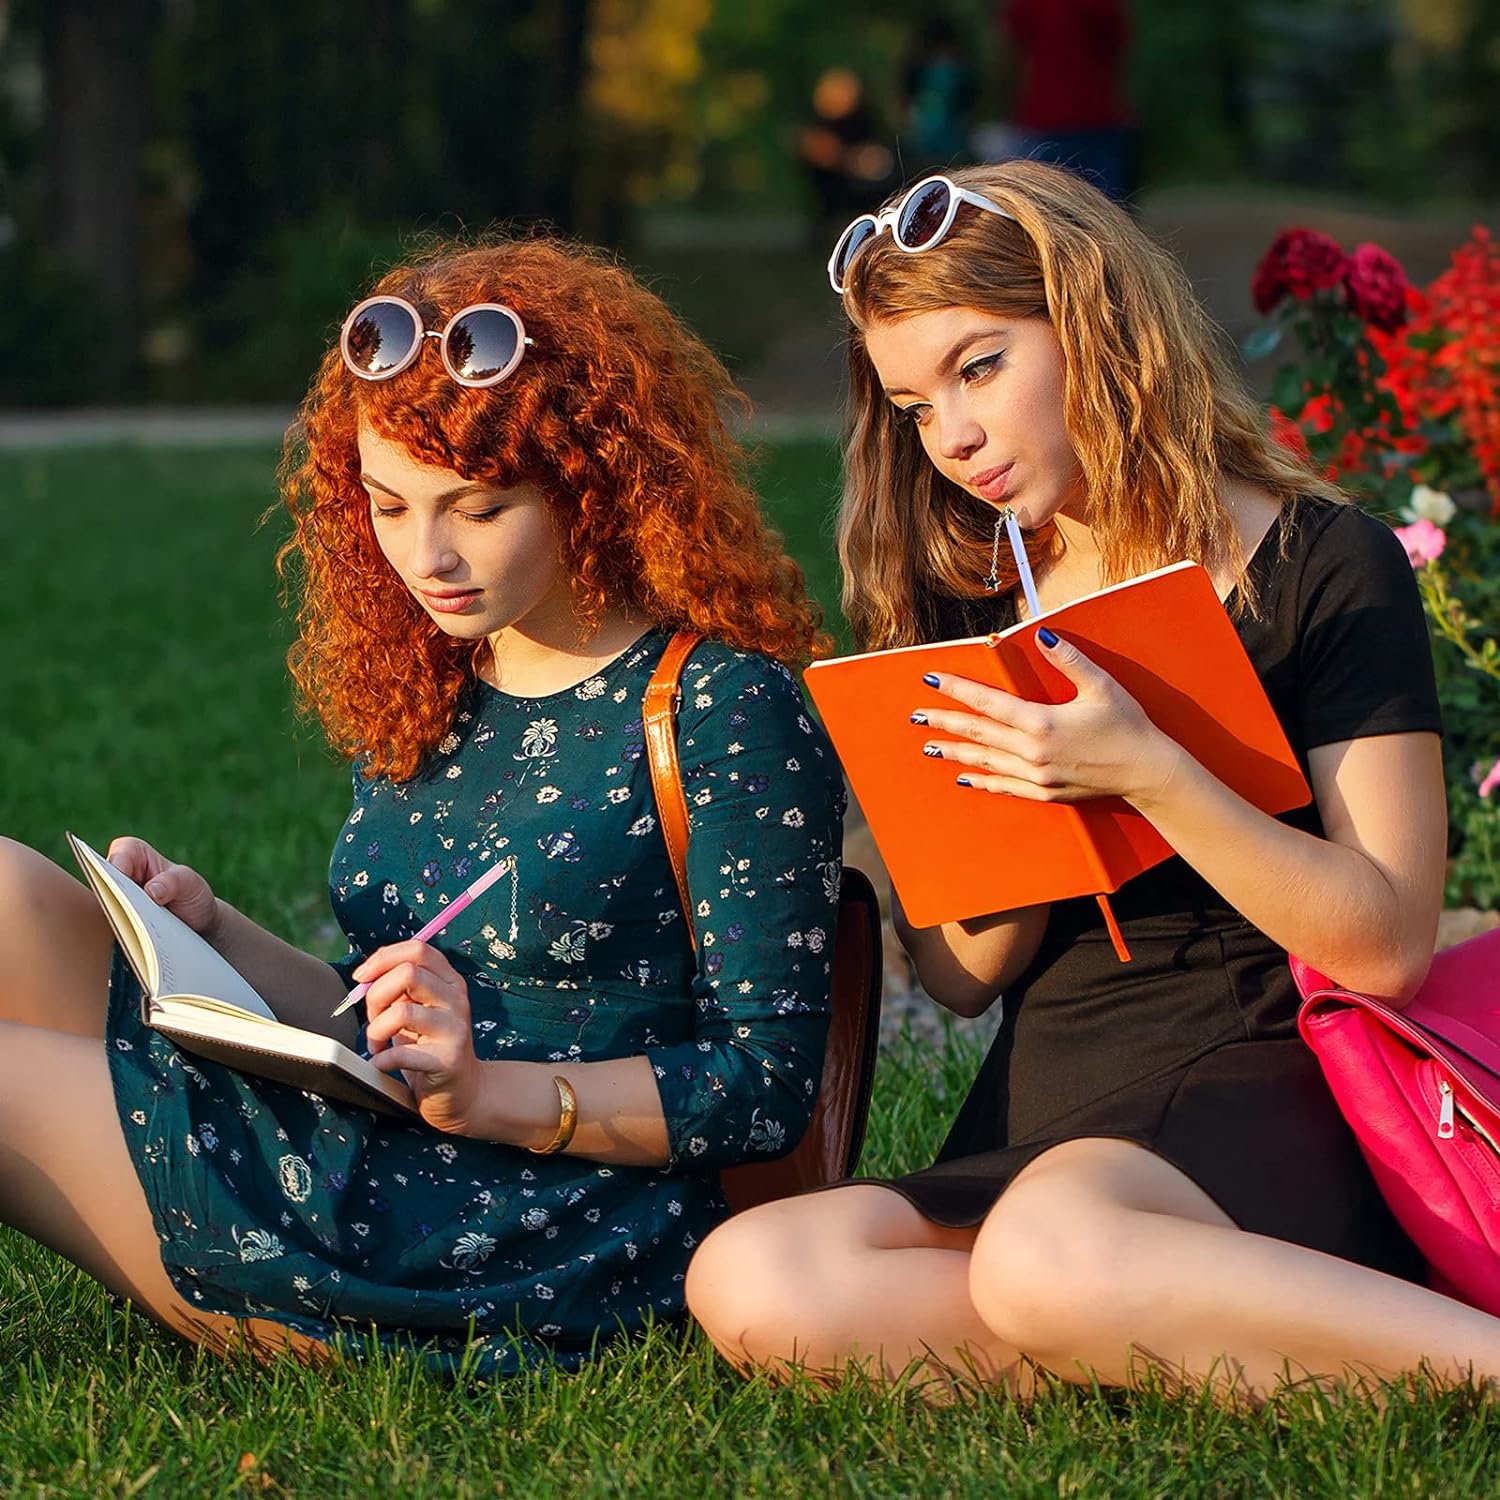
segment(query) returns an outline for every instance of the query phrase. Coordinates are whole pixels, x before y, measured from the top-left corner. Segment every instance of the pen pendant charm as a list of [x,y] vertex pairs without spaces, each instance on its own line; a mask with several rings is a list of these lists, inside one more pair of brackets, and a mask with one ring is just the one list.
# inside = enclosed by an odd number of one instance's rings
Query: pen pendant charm
[[518,872],[516,856],[512,854],[508,858],[511,885],[510,904],[509,942],[513,949],[519,935],[518,912]]
[[987,589],[992,593],[1000,591],[1000,584],[998,566],[1001,540],[1005,527],[1006,516],[1010,513],[1008,507],[997,516],[993,538],[992,554],[989,573],[983,581]]
[[[507,939],[501,940],[498,936],[490,938],[488,950],[493,959],[508,960],[514,958],[519,931],[518,908],[518,873],[516,856],[512,854],[505,858],[498,867],[499,872],[508,872],[510,880],[509,929]],[[488,932],[493,932],[494,928],[488,928]]]

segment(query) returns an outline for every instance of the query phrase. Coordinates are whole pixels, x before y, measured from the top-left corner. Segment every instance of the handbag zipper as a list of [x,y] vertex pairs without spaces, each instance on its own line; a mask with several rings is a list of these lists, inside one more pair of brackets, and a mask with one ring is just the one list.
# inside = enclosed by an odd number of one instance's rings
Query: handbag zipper
[[1458,1117],[1462,1118],[1478,1137],[1484,1141],[1491,1153],[1500,1159],[1500,1149],[1491,1135],[1469,1112],[1460,1106],[1456,1106],[1456,1113]]
[[1456,1095],[1449,1080],[1442,1079],[1437,1082],[1440,1099],[1437,1132],[1438,1138],[1447,1139],[1454,1137],[1456,1120],[1461,1117],[1474,1133],[1483,1141],[1493,1155],[1500,1159],[1500,1149],[1495,1140],[1470,1112],[1456,1103]]

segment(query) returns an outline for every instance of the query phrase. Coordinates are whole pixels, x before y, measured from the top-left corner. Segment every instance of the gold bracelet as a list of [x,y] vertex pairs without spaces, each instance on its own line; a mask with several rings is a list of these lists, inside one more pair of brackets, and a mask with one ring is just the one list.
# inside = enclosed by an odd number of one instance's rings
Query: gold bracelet
[[560,1109],[558,1128],[553,1139],[545,1146],[528,1148],[533,1154],[554,1154],[565,1150],[573,1138],[578,1122],[578,1106],[575,1092],[566,1078],[560,1075],[554,1075],[553,1082],[557,1090]]

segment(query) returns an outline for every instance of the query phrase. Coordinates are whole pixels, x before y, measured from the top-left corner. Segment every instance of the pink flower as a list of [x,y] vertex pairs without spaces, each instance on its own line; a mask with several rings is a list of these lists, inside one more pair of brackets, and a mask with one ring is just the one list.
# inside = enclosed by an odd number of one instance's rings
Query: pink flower
[[1402,543],[1413,568],[1419,567],[1438,558],[1444,550],[1446,543],[1446,532],[1428,519],[1420,519],[1408,525],[1394,528],[1396,535]]
[[1251,286],[1253,301],[1260,312],[1268,313],[1288,295],[1305,300],[1316,291],[1332,289],[1344,280],[1348,259],[1336,241],[1316,231],[1304,229],[1289,229],[1278,234],[1254,272]]
[[1478,784],[1478,792],[1480,796],[1488,796],[1490,792],[1500,786],[1500,759],[1498,757]]
[[1387,333],[1393,332],[1405,323],[1407,315],[1406,295],[1408,283],[1401,264],[1379,246],[1364,242],[1355,248],[1346,265],[1343,279],[1350,306],[1365,322]]

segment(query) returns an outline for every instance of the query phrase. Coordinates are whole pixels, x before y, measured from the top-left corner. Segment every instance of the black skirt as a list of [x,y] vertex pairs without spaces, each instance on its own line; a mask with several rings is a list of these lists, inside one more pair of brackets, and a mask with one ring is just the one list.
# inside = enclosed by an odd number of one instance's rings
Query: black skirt
[[[1248,924],[1234,917],[1223,925],[1190,927],[1162,919],[1126,921],[1132,961],[1121,966],[1101,924],[1060,945],[1054,934],[1032,967],[1043,971],[1012,1006],[933,1167],[886,1181],[934,1222],[968,1226],[982,1219],[1021,1170],[1051,1146],[1076,1138],[1129,1140],[1154,1152],[1189,1177],[1240,1227],[1413,1279],[1421,1279],[1422,1261],[1388,1211],[1311,1053],[1295,1034],[1296,995],[1284,955]],[[1053,913],[1053,928],[1087,920],[1090,903],[1066,903]]]

